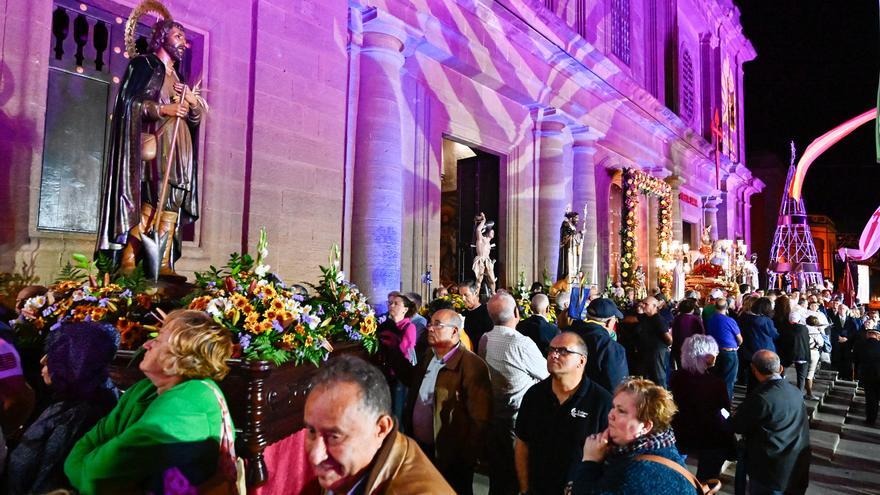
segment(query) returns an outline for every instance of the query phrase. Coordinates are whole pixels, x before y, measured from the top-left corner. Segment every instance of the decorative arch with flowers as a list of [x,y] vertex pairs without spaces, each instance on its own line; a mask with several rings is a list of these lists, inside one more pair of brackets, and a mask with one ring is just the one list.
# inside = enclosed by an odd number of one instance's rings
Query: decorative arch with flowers
[[[672,237],[672,215],[671,211],[672,193],[671,186],[662,180],[654,177],[639,170],[627,168],[623,170],[623,181],[624,199],[623,204],[621,272],[623,285],[629,287],[635,286],[636,280],[636,268],[640,264],[636,257],[638,239],[636,234],[638,227],[637,212],[641,194],[652,195],[658,197],[659,208],[658,213],[659,220],[658,231],[658,256],[663,256],[662,247],[670,244]],[[658,280],[661,290],[665,293],[671,289],[671,273],[665,270],[660,270]]]

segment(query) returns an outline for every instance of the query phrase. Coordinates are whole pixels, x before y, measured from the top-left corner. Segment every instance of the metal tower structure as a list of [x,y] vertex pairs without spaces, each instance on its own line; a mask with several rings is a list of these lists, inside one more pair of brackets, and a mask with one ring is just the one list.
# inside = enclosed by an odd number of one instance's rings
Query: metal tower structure
[[791,285],[802,290],[812,285],[821,283],[823,279],[819,266],[817,253],[808,223],[803,199],[795,200],[790,193],[791,182],[795,174],[795,149],[793,141],[791,147],[791,162],[783,192],[776,230],[769,256],[768,273],[768,288],[778,288],[788,286],[784,277],[789,276]]

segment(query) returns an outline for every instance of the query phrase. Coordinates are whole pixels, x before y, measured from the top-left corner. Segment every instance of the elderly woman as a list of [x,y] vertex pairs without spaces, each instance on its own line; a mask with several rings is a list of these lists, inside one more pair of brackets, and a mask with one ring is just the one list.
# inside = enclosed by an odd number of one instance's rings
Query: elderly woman
[[138,382],[128,389],[114,409],[75,445],[65,463],[65,471],[72,485],[82,494],[103,493],[162,493],[163,474],[175,467],[193,485],[199,485],[211,479],[221,463],[228,459],[231,426],[225,401],[215,381],[224,378],[228,371],[226,362],[232,354],[231,332],[217,324],[207,313],[190,310],[177,310],[167,316],[157,336],[144,345],[146,352],[140,366],[147,378]]
[[117,391],[109,380],[108,367],[117,350],[119,334],[112,325],[93,322],[67,323],[48,335],[45,347],[46,353],[42,360],[42,377],[52,393],[53,402],[24,433],[19,444],[10,455],[6,489],[9,494],[45,493],[57,489],[69,489],[69,483],[64,473],[64,461],[74,444],[103,417],[112,410],[117,401]]
[[724,379],[707,371],[714,365],[719,351],[717,343],[713,337],[705,335],[694,335],[686,340],[682,347],[682,368],[672,375],[670,388],[679,410],[672,423],[677,439],[677,446],[680,451],[698,458],[699,462],[696,477],[703,482],[718,478],[725,458],[735,458],[735,444],[733,433],[725,428],[725,416],[731,412],[731,404]]
[[572,494],[635,494],[650,493],[656,495],[694,493],[695,488],[686,477],[672,468],[657,461],[639,457],[645,455],[658,456],[684,467],[684,461],[675,446],[675,436],[671,427],[671,420],[677,409],[670,393],[649,380],[638,378],[624,382],[616,389],[611,410],[608,415],[608,428],[601,433],[588,437],[584,446],[583,461],[573,469],[573,480],[569,484]]
[[681,349],[685,340],[691,336],[697,334],[705,334],[705,329],[701,317],[696,314],[697,308],[697,301],[691,298],[687,298],[680,302],[678,306],[678,313],[672,323],[672,335],[673,339],[672,348],[672,356],[678,369],[681,369]]

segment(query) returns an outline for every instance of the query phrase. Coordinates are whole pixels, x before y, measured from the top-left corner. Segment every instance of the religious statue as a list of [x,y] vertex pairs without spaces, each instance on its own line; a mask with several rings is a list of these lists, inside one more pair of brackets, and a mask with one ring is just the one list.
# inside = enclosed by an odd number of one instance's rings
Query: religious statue
[[576,276],[580,270],[583,239],[583,232],[577,230],[577,226],[579,219],[578,213],[573,211],[566,213],[560,228],[560,243],[557,274],[557,280],[565,280],[571,282]]
[[685,280],[686,274],[686,270],[684,256],[678,256],[675,261],[675,265],[672,271],[672,300],[677,301],[683,300],[685,296],[686,284]]
[[[131,273],[139,262],[153,258],[160,275],[175,277],[174,263],[180,256],[180,230],[199,218],[197,143],[199,125],[208,106],[200,94],[200,82],[194,87],[188,87],[178,68],[187,48],[186,30],[182,25],[172,20],[163,6],[154,0],[147,0],[135,9],[126,26],[126,46],[131,59],[120,84],[111,122],[108,159],[103,180],[98,239],[96,251],[109,256],[123,273]],[[133,39],[134,29],[140,16],[149,11],[155,11],[164,17],[153,26],[147,53],[137,54]],[[148,244],[149,236],[163,241]]]
[[707,225],[704,229],[700,240],[701,244],[699,251],[702,255],[702,259],[709,262],[713,249],[711,237],[711,225]]
[[754,289],[759,289],[759,271],[757,267],[757,254],[752,253],[750,260],[743,262],[743,283],[750,285]]
[[641,300],[647,297],[646,276],[643,268],[640,264],[639,266],[637,266],[634,274],[635,280],[635,295],[638,300]]
[[495,261],[490,258],[491,249],[494,245],[490,243],[494,237],[493,222],[487,222],[485,214],[482,212],[474,218],[474,242],[476,254],[473,262],[472,269],[475,275],[478,291],[482,286],[482,282],[485,276],[490,293],[494,293],[496,281],[494,273],[494,265]]

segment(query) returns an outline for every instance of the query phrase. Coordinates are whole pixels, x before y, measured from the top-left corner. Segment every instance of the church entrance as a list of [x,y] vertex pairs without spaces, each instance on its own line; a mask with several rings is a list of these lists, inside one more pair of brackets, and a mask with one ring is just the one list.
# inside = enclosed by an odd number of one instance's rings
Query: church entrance
[[[444,139],[442,161],[441,193],[440,284],[449,287],[463,281],[476,279],[473,269],[475,253],[474,220],[477,215],[484,212],[487,222],[494,222],[493,228],[495,235],[489,257],[496,261],[494,271],[496,278],[504,273],[499,258],[500,246],[499,191],[500,157],[449,139]],[[482,292],[487,291],[487,281],[483,280]],[[495,287],[501,287],[503,282],[499,279]]]

